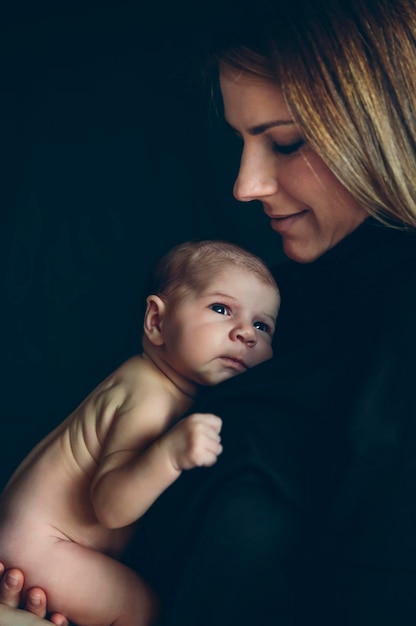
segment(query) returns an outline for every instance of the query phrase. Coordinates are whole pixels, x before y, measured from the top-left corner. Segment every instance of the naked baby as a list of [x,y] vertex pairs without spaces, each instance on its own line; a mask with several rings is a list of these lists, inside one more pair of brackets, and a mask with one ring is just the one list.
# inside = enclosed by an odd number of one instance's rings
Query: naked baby
[[81,626],[147,626],[155,622],[157,611],[156,599],[144,581],[118,560],[132,535],[135,523],[161,494],[186,470],[214,464],[222,450],[220,438],[221,418],[211,414],[188,414],[200,386],[214,386],[272,357],[271,343],[280,302],[279,291],[267,267],[254,255],[228,242],[209,240],[178,245],[160,261],[156,269],[154,286],[146,301],[143,329],[143,351],[125,363],[96,388],[77,409],[40,442],[14,472],[0,497],[0,560],[8,567],[19,567],[25,574],[25,590],[37,585],[47,592],[49,610],[63,614],[72,622]]

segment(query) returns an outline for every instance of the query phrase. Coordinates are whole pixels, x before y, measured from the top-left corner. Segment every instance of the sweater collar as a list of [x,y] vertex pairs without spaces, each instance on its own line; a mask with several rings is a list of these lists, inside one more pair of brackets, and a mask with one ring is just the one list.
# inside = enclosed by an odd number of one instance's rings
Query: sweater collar
[[283,298],[285,291],[301,293],[314,291],[320,298],[323,291],[330,293],[334,296],[340,289],[351,288],[355,290],[366,286],[369,280],[373,281],[395,267],[411,259],[416,257],[416,230],[407,230],[385,226],[372,218],[368,218],[356,229],[335,246],[312,263],[302,264],[289,260],[275,268],[275,274],[282,291]]

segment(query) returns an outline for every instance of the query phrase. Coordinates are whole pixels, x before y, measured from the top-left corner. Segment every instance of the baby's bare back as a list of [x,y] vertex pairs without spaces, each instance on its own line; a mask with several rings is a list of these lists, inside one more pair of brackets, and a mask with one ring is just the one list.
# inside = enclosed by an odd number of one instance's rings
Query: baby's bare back
[[[48,597],[48,608],[66,615],[71,622],[92,626],[112,624],[116,626],[148,626],[153,620],[155,603],[153,595],[144,582],[132,570],[113,558],[119,556],[133,533],[133,525],[109,530],[99,523],[91,499],[91,485],[116,444],[120,443],[120,453],[124,455],[134,439],[134,445],[130,452],[139,453],[143,446],[149,444],[149,431],[155,439],[166,430],[181,406],[166,378],[149,360],[140,355],[129,360],[93,391],[87,399],[63,422],[34,448],[15,471],[0,497],[0,560],[8,567],[18,567],[25,573],[25,590],[35,585],[44,589]],[[91,598],[100,597],[100,604],[91,608]],[[124,433],[121,442],[113,433],[118,431]]]
[[[112,530],[104,528],[97,520],[90,498],[90,485],[101,458],[103,445],[119,409],[128,401],[127,392],[132,382],[123,378],[123,366],[92,392],[88,398],[62,423],[38,444],[17,468],[0,496],[0,559],[8,565],[23,566],[20,556],[36,549],[36,538],[46,537],[50,540],[69,540],[114,556],[120,553],[132,533],[132,527]],[[136,377],[137,384],[136,391],[140,392],[142,363],[138,358],[137,363],[129,364],[129,374]]]

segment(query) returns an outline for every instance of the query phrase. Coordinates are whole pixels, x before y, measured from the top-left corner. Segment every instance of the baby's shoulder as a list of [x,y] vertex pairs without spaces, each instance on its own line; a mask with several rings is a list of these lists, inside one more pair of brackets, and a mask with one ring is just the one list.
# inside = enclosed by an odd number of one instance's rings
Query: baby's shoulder
[[165,377],[160,377],[152,363],[138,355],[131,358],[122,364],[94,389],[73,414],[73,420],[81,421],[84,427],[97,428],[103,434],[108,430],[115,418],[119,415],[129,411],[130,407],[137,407],[147,403],[148,398],[153,398],[153,404],[159,399],[163,404],[165,395],[163,381]]

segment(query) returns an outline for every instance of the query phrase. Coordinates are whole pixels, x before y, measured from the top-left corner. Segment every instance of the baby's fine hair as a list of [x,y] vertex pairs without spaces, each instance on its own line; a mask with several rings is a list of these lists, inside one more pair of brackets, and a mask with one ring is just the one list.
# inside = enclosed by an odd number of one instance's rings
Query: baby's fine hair
[[158,261],[154,269],[148,291],[160,297],[164,300],[176,300],[180,299],[189,293],[198,293],[220,272],[231,267],[237,268],[256,276],[261,282],[275,288],[278,293],[278,288],[271,272],[263,260],[253,253],[233,243],[222,240],[192,240],[180,244],[174,247]]

